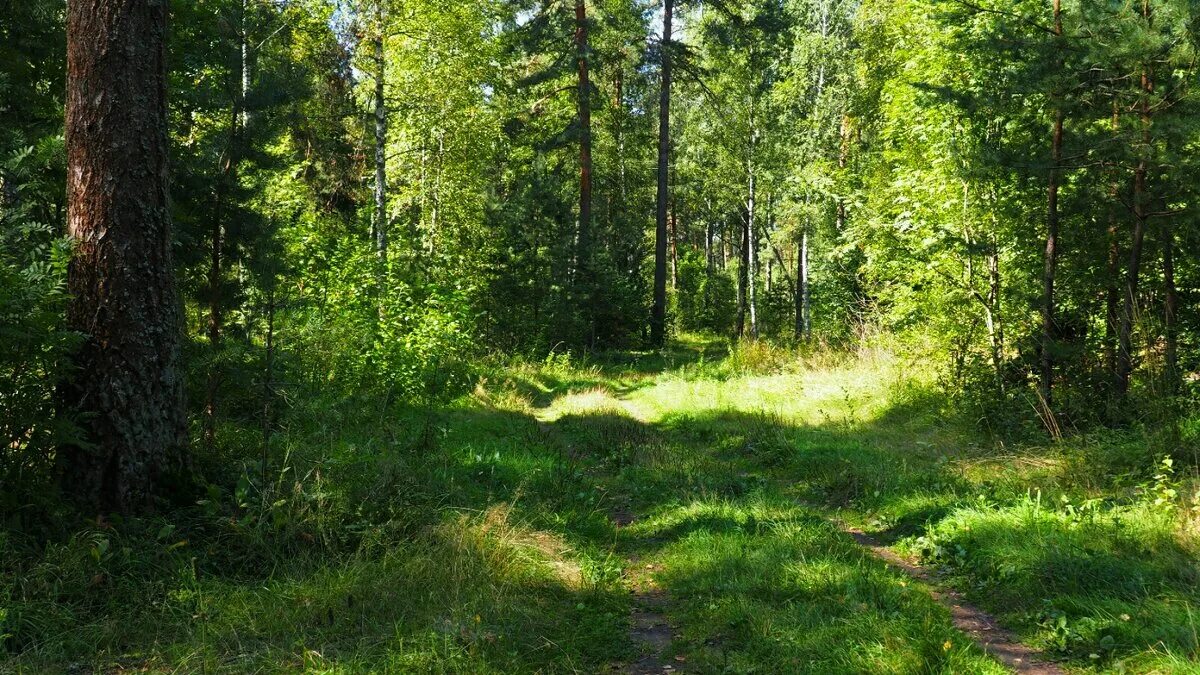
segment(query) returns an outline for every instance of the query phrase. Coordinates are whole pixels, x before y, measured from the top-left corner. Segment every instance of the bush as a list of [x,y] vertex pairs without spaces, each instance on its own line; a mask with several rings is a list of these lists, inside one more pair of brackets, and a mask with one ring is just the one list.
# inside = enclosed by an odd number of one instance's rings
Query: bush
[[3,194],[0,198],[0,342],[5,346],[0,352],[0,487],[0,513],[13,514],[35,496],[44,500],[45,487],[51,479],[55,446],[66,438],[78,435],[70,421],[54,412],[54,389],[68,371],[71,352],[81,337],[65,329],[63,317],[66,303],[66,271],[71,249],[66,240],[56,235],[56,226],[38,221],[34,191],[40,187],[36,180],[27,180],[26,169],[35,151],[29,148],[6,159],[2,168]]
[[736,287],[730,275],[717,271],[709,271],[702,252],[688,251],[679,260],[679,284],[674,296],[676,304],[676,321],[682,330],[687,331],[731,334],[736,311]]

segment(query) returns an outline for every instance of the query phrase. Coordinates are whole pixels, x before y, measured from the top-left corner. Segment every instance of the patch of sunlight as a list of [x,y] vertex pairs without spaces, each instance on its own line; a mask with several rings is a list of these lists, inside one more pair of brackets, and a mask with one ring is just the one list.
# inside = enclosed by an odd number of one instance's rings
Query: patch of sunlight
[[483,409],[507,411],[533,415],[535,409],[533,402],[529,396],[510,388],[495,386],[484,378],[477,383],[470,396],[471,401]]
[[534,530],[514,522],[512,504],[500,503],[491,506],[475,517],[465,515],[441,525],[437,533],[453,549],[466,554],[450,559],[447,564],[456,565],[464,561],[482,560],[499,578],[518,579],[531,574],[548,573],[566,588],[579,589],[584,585],[581,566],[570,558],[573,550],[562,538],[549,532]]
[[625,400],[626,407],[637,419],[656,423],[669,415],[690,414],[729,410],[738,412],[777,416],[797,424],[816,426],[830,424],[860,424],[874,421],[883,415],[894,401],[894,391],[904,376],[896,363],[889,360],[875,359],[870,361],[810,366],[804,366],[800,370],[778,374],[740,376],[724,380],[675,377],[663,378],[653,386],[632,392]]
[[607,387],[594,387],[586,390],[570,392],[562,395],[553,400],[551,404],[545,408],[537,411],[536,417],[542,422],[549,423],[554,422],[566,416],[580,416],[595,415],[599,413],[615,413],[620,415],[625,413],[625,408],[622,401],[615,396]]

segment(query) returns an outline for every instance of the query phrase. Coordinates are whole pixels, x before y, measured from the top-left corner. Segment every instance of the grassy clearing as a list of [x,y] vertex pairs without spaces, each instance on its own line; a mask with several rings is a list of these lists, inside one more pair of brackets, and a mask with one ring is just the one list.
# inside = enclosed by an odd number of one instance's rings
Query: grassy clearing
[[1193,503],[1195,484],[1173,467],[1164,467],[1142,434],[1078,439],[1052,447],[1012,447],[973,439],[969,429],[943,417],[937,395],[885,354],[867,354],[854,361],[808,361],[725,378],[702,369],[684,370],[628,397],[630,408],[697,453],[707,446],[742,475],[779,487],[782,495],[833,510],[902,550],[941,567],[968,597],[994,612],[1032,644],[1050,651],[1081,671],[1197,672],[1196,612],[1200,599]]
[[[1085,439],[1048,448],[1016,448],[981,442],[942,416],[939,398],[885,354],[804,358],[757,345],[723,356],[718,345],[696,341],[657,355],[613,355],[582,365],[563,357],[494,369],[467,398],[437,409],[396,411],[373,401],[314,401],[292,410],[268,483],[233,449],[250,446],[251,430],[225,429],[226,450],[203,458],[230,489],[213,488],[204,502],[167,520],[96,522],[41,542],[0,534],[0,672],[151,670],[197,672],[597,672],[638,657],[628,633],[630,559],[668,593],[676,638],[669,654],[693,672],[1004,672],[950,627],[948,615],[918,586],[863,553],[825,519],[834,512],[947,572],[954,583],[1024,636],[1082,671],[1180,672],[1196,670],[1197,551],[1184,472],[1139,449],[1139,437]],[[638,516],[632,526],[617,529],[609,518],[619,512]]]

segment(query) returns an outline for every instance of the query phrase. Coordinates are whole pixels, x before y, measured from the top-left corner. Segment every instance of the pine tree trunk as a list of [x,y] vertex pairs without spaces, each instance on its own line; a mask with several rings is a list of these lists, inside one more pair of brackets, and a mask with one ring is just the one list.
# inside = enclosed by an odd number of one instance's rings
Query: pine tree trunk
[[[1114,176],[1109,192],[1110,203],[1107,232],[1108,244],[1106,267],[1105,328],[1103,355],[1105,372],[1115,380],[1117,357],[1117,337],[1121,320],[1120,314],[1119,261],[1120,253],[1117,204],[1120,190],[1117,169],[1113,168]],[[1117,100],[1113,100],[1112,132],[1115,140],[1119,127],[1120,115]]]
[[575,43],[577,63],[578,83],[577,101],[580,130],[579,162],[580,168],[579,221],[577,231],[576,255],[577,259],[577,294],[583,305],[582,310],[586,321],[589,345],[594,344],[596,331],[592,293],[592,259],[591,242],[592,208],[592,141],[589,66],[589,44],[586,0],[575,0]]
[[[1058,253],[1059,221],[1059,186],[1063,147],[1064,112],[1059,108],[1054,111],[1054,120],[1052,134],[1052,155],[1049,175],[1047,229],[1044,256],[1041,347],[1039,375],[1039,391],[1048,415],[1051,411],[1053,383],[1055,343],[1055,287]],[[1061,41],[1063,34],[1061,10],[1061,0],[1053,0],[1054,30],[1057,41]]]
[[[1134,174],[1133,199],[1134,221],[1121,320],[1118,336],[1118,346],[1116,376],[1116,391],[1123,396],[1128,393],[1133,368],[1132,349],[1132,333],[1137,311],[1139,279],[1143,245],[1148,220],[1149,198],[1147,183],[1151,150],[1151,115],[1150,98],[1154,90],[1153,72],[1147,64],[1142,71],[1141,83],[1142,91],[1140,106],[1142,133],[1142,146]],[[1149,0],[1144,1],[1143,14],[1148,26],[1151,21]]]
[[672,33],[673,0],[664,0],[663,34],[661,44],[661,69],[656,211],[654,293],[654,301],[651,320],[651,342],[654,347],[663,347],[665,340],[666,303],[668,230],[668,217],[670,146],[670,120],[671,74],[670,44]]
[[[671,289],[675,291],[678,287],[678,261],[679,221],[678,200],[677,196],[672,195],[671,200],[671,206],[669,236],[669,251],[671,266],[670,276],[671,282]],[[671,182],[677,183],[678,178],[677,173],[673,173],[674,177]]]
[[1174,229],[1169,218],[1164,218],[1162,228],[1162,255],[1164,290],[1164,316],[1165,360],[1164,369],[1165,391],[1168,396],[1174,396],[1179,393],[1180,383],[1178,361],[1178,312],[1179,300],[1175,277],[1174,251],[1175,245]]
[[68,232],[77,247],[67,276],[71,298],[68,310],[68,326],[88,336],[78,355],[75,377],[62,388],[63,402],[81,415],[90,447],[64,446],[59,453],[63,489],[86,507],[131,512],[146,509],[170,479],[182,477],[187,465],[186,419],[180,363],[181,312],[175,285],[170,233],[165,51],[168,4],[151,0],[97,0],[69,3],[67,12],[68,66],[66,137],[68,160]]

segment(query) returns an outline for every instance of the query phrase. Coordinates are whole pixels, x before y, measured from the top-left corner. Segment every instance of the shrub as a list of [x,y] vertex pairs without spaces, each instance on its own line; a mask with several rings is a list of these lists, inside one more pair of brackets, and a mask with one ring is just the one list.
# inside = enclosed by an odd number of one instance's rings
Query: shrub
[[3,165],[4,197],[0,197],[0,342],[6,347],[0,351],[0,487],[0,512],[13,513],[34,495],[45,495],[43,488],[51,478],[54,446],[67,437],[74,437],[77,431],[68,419],[55,413],[54,389],[68,371],[70,353],[80,338],[65,328],[63,319],[67,296],[65,282],[70,250],[68,243],[56,234],[56,226],[39,220],[33,192],[40,186],[36,180],[27,179],[26,169],[35,151],[29,148],[5,159]]

